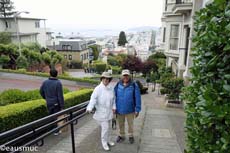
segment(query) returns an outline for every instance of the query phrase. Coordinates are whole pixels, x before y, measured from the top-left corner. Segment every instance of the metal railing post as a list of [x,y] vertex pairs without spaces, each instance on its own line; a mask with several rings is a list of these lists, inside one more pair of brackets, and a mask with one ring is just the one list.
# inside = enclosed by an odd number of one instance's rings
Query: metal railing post
[[[75,144],[74,131],[74,125],[72,121],[70,125],[71,127],[71,133],[72,147],[72,152],[75,153]],[[70,120],[74,119],[73,118],[73,114],[74,113],[70,112]]]

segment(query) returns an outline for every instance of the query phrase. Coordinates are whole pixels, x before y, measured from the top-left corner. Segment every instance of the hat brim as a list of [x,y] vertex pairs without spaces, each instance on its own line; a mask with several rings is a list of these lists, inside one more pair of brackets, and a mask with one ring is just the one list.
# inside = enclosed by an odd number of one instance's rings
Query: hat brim
[[108,78],[110,81],[114,78],[112,77],[111,77],[101,76],[100,80],[104,79],[102,78]]
[[125,73],[123,74],[122,75],[122,76],[126,75],[130,76],[130,74],[129,73]]

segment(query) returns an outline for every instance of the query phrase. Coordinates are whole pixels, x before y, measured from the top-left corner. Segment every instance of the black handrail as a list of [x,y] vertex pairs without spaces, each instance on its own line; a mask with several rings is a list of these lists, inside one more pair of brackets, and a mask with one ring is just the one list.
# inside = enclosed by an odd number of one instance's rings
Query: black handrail
[[[77,120],[82,117],[86,114],[85,111],[88,104],[88,101],[69,108],[56,113],[37,120],[32,122],[13,129],[2,133],[0,133],[0,142],[3,142],[3,144],[0,144],[0,149],[3,148],[15,146],[19,147],[16,145],[20,144],[20,147],[28,147],[32,145],[36,145],[40,140],[42,142],[40,146],[44,144],[44,138],[48,136],[58,130],[66,126],[70,125],[71,129],[72,148],[72,152],[75,153],[75,149],[74,130],[74,122],[78,123],[77,122]],[[63,120],[67,121],[62,125],[55,128],[49,129],[52,126]],[[28,137],[32,137],[34,139],[27,141],[26,141]],[[61,115],[65,115],[65,117],[58,119],[59,115],[60,117]],[[11,151],[14,152],[19,152],[17,151]]]

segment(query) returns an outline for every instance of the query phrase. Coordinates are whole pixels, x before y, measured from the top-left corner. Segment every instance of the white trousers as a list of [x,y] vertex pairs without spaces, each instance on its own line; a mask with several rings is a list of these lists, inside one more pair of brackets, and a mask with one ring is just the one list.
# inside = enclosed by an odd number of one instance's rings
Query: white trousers
[[102,145],[107,145],[107,144],[110,140],[110,129],[109,128],[110,120],[108,121],[98,121],[99,125],[100,123],[101,129],[101,139]]

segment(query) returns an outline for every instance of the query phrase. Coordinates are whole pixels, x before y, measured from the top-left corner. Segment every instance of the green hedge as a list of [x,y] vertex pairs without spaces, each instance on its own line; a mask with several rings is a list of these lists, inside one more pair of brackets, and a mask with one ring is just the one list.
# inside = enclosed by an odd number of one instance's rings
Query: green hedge
[[[49,77],[49,74],[48,73],[34,72],[26,72],[25,69],[18,70],[4,69],[0,69],[0,72],[2,72],[14,73],[23,74],[36,76],[45,77]],[[71,81],[84,82],[95,84],[97,84],[100,82],[98,81],[87,78],[79,78],[71,77],[63,75],[61,75],[57,77],[60,79],[69,80]]]
[[214,1],[196,13],[194,25],[195,33],[193,40],[194,43],[193,48],[193,65],[191,69],[192,77],[192,81],[189,87],[187,87],[184,93],[184,97],[186,101],[186,110],[187,118],[186,123],[187,143],[187,153],[230,153],[230,40],[230,1],[224,0],[212,0]]
[[[34,100],[15,104],[11,104],[6,106],[0,106],[0,133],[14,128],[20,126],[38,119],[44,117],[48,114],[46,106],[45,100],[41,99],[37,100]],[[64,95],[65,103],[65,108],[67,108],[81,103],[86,101],[90,99],[90,96],[92,92],[92,89],[85,89],[77,91],[68,93]]]
[[122,68],[117,66],[111,66],[112,70],[112,73],[115,74],[121,74],[121,72]]
[[[22,91],[18,89],[8,89],[10,90],[6,90],[1,93],[0,94],[0,106],[4,106],[10,104],[22,102],[31,100],[42,99],[41,95],[40,94],[39,89],[27,91]],[[63,92],[64,94],[69,92],[69,90],[67,88],[63,88]]]
[[106,64],[104,63],[96,63],[95,66],[96,72],[101,74],[103,72],[106,70]]

